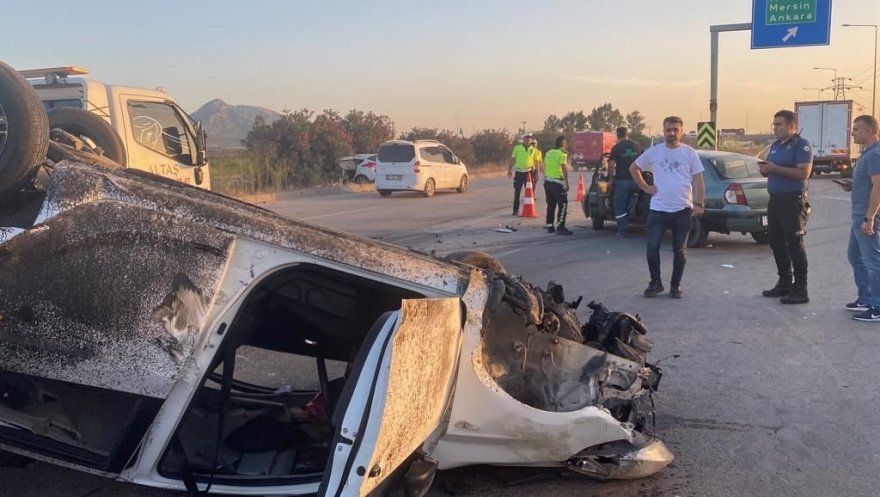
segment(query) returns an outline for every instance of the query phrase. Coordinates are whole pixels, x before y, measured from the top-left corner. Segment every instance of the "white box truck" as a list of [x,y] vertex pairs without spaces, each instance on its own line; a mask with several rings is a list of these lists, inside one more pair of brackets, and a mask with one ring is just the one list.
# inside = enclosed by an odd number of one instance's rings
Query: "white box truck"
[[823,101],[795,102],[795,109],[798,119],[798,126],[801,136],[809,141],[813,148],[813,174],[839,172],[842,177],[850,177],[856,156],[850,132],[852,119],[852,100],[841,100],[839,101]]
[[[90,139],[102,148],[104,155],[123,166],[142,170],[207,189],[211,184],[206,152],[205,135],[199,123],[194,122],[165,91],[116,85],[79,77],[89,73],[86,68],[66,66],[18,71],[28,80],[47,110],[50,129],[61,128],[81,138]],[[118,138],[99,122],[95,125],[95,115],[111,126]],[[81,112],[87,110],[91,115]]]

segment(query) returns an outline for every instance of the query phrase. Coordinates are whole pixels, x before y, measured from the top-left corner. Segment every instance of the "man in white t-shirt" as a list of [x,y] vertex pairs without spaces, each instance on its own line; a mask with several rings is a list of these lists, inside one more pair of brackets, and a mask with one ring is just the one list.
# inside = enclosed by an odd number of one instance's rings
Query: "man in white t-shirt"
[[[704,169],[696,151],[691,147],[680,142],[683,132],[683,122],[680,117],[670,116],[663,120],[665,143],[654,145],[637,158],[630,167],[633,178],[640,189],[652,195],[646,226],[647,258],[650,274],[650,283],[644,293],[644,297],[654,297],[665,290],[661,282],[660,247],[662,236],[667,229],[671,229],[674,255],[671,281],[670,296],[674,298],[682,298],[681,281],[686,261],[686,243],[691,224],[691,217],[703,215],[703,201],[705,190],[703,176]],[[646,183],[641,171],[649,167],[653,170],[653,186]]]

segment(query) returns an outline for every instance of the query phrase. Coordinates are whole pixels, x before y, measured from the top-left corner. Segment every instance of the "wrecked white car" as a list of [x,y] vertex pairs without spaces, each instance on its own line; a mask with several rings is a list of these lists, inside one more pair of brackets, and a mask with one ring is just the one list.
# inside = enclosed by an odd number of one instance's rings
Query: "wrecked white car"
[[[639,318],[591,303],[592,319],[582,327],[558,284],[540,289],[507,274],[497,262],[479,253],[454,254],[453,262],[287,219],[260,208],[146,173],[69,160],[51,164],[44,189],[5,190],[0,227],[0,449],[118,479],[156,487],[237,495],[378,495],[399,484],[412,496],[426,493],[436,470],[476,464],[564,467],[597,479],[652,476],[670,463],[673,455],[652,432],[652,396],[661,372],[645,359],[651,347]],[[15,122],[0,116],[11,132]]]

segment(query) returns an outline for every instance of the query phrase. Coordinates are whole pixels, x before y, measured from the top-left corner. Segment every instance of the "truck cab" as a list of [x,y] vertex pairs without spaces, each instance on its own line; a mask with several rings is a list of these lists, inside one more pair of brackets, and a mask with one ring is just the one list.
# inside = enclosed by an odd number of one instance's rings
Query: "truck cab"
[[87,69],[71,66],[20,71],[36,91],[47,111],[60,108],[84,109],[103,119],[116,131],[123,143],[127,167],[138,169],[210,190],[211,184],[206,152],[205,136],[200,124],[193,121],[168,94],[160,89],[153,90],[109,84],[79,76],[89,74]]

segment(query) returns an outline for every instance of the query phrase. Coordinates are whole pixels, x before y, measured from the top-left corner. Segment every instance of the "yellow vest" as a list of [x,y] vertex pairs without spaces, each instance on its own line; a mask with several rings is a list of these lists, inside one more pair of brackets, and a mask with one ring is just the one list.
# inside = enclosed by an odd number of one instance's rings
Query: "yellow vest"
[[520,143],[514,146],[511,156],[515,161],[515,169],[518,171],[527,171],[533,169],[535,166],[535,162],[541,160],[540,155],[540,151],[533,147],[527,147]]
[[544,163],[545,177],[553,179],[563,179],[563,174],[562,170],[563,166],[567,161],[567,154],[558,148],[555,148],[548,151],[544,159]]

